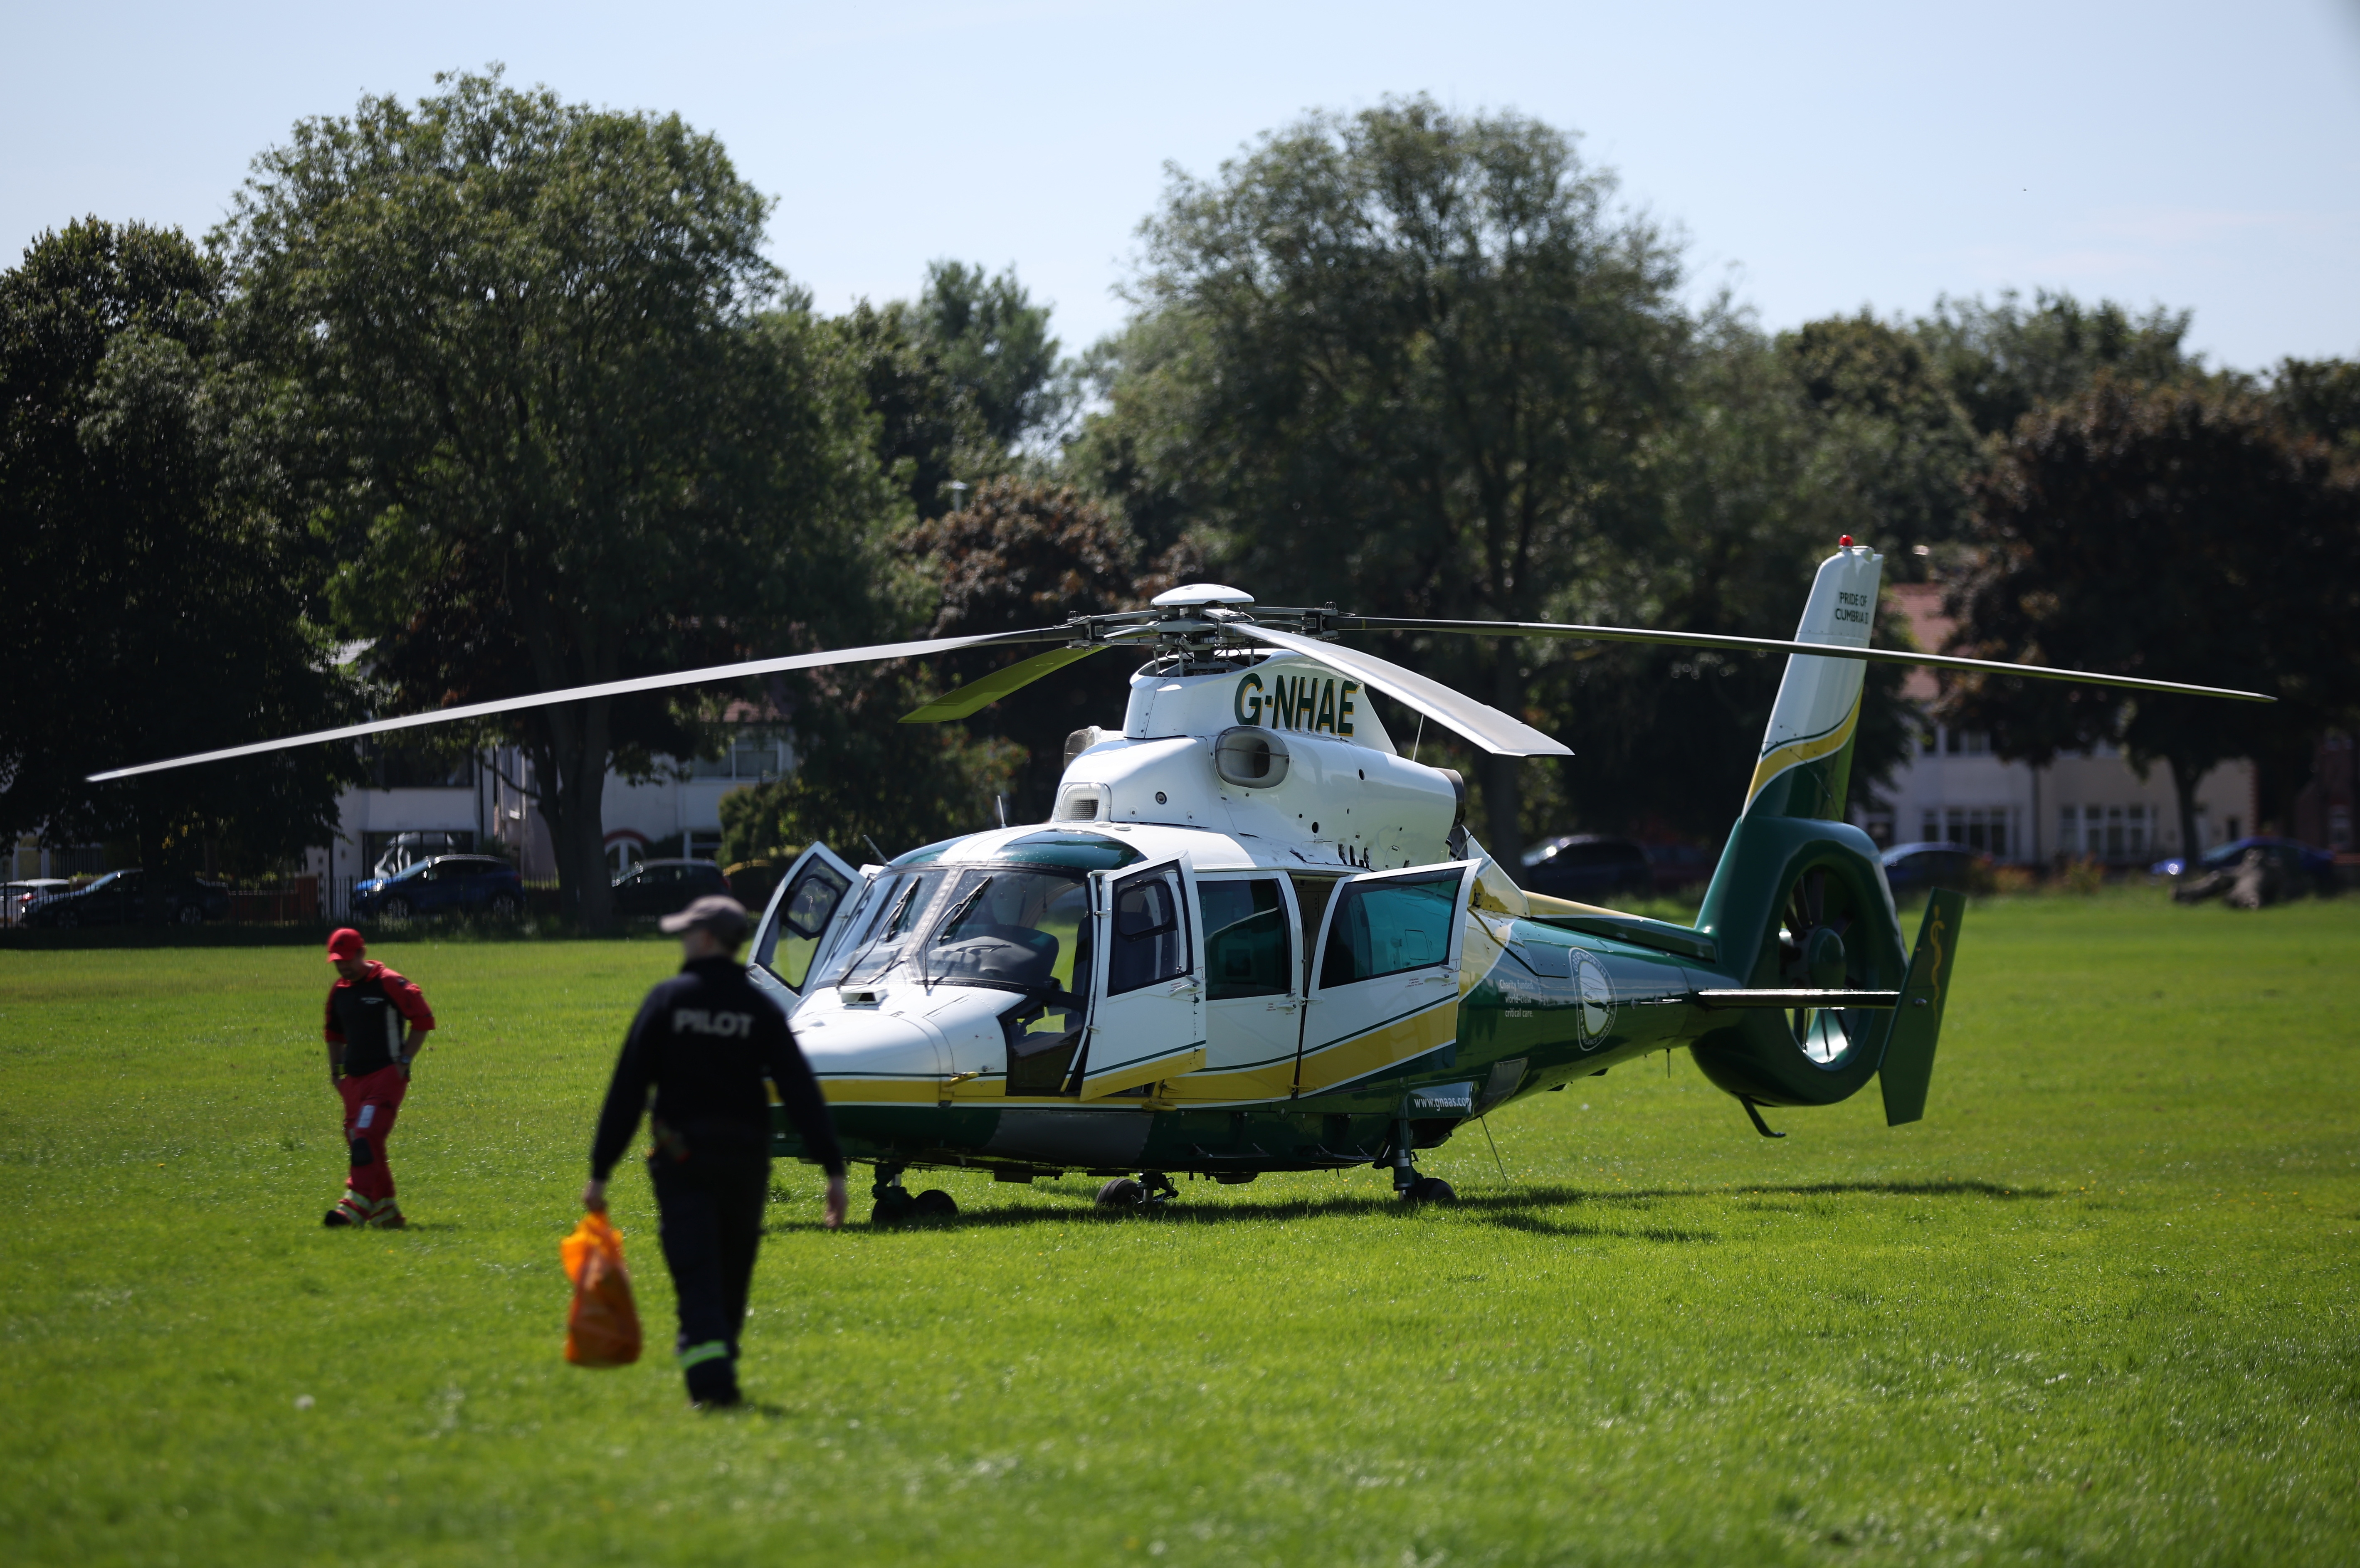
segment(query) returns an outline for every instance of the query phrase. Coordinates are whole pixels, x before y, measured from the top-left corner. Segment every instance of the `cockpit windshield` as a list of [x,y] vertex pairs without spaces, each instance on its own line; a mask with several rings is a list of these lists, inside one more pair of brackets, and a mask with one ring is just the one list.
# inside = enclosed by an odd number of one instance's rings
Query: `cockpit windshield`
[[1087,982],[1087,964],[1082,953],[1087,911],[1087,887],[1077,874],[1029,867],[934,865],[889,873],[877,880],[856,916],[858,924],[821,985],[864,985],[895,981],[985,985],[1032,992],[1073,994]]

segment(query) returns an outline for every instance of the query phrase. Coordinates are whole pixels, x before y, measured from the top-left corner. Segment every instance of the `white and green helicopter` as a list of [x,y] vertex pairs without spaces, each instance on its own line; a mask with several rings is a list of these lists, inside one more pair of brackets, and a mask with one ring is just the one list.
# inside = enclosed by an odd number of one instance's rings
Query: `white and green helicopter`
[[[1869,648],[1882,557],[1848,540],[1820,566],[1794,639],[1784,641],[1559,624],[1414,620],[1256,606],[1247,593],[1214,583],[1174,588],[1142,611],[1079,617],[1057,627],[797,655],[467,705],[99,774],[99,779],[568,701],[1005,643],[1059,644],[909,714],[917,722],[961,719],[1060,667],[1110,648],[1144,653],[1120,726],[1076,732],[1048,822],[980,832],[860,866],[815,844],[792,865],[756,927],[748,973],[786,1008],[851,1159],[872,1164],[878,1222],[956,1213],[943,1191],[907,1192],[904,1173],[929,1167],[987,1170],[1007,1182],[1086,1172],[1108,1206],[1166,1201],[1181,1172],[1236,1184],[1269,1172],[1373,1166],[1407,1202],[1448,1201],[1448,1184],[1416,1172],[1415,1157],[1495,1107],[1655,1051],[1684,1048],[1768,1137],[1761,1108],[1832,1105],[1878,1078],[1890,1124],[1922,1116],[1959,934],[1963,896],[1935,891],[1909,946],[1872,840],[1841,819],[1869,659],[2267,702],[2256,693]],[[1692,927],[1530,894],[1468,833],[1459,776],[1404,756],[1368,699],[1377,691],[1495,755],[1569,756],[1568,748],[1515,718],[1335,638],[1352,630],[1601,639],[1787,653],[1786,669],[1737,819]],[[781,1117],[777,1151],[802,1153]]]

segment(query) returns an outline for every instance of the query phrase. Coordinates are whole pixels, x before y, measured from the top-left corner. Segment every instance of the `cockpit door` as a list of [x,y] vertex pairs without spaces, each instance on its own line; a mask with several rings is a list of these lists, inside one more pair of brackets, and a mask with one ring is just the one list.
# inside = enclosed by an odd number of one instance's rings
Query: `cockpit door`
[[1204,938],[1196,916],[1196,892],[1192,867],[1178,858],[1118,871],[1090,874],[1091,964],[1090,1015],[1081,1067],[1080,1097],[1088,1101],[1196,1070],[1206,1062]]
[[814,843],[798,858],[780,883],[757,929],[749,968],[758,985],[774,984],[792,995],[782,1005],[791,1007],[804,993],[808,980],[842,935],[860,883],[859,874],[824,844]]
[[1341,882],[1328,899],[1311,964],[1307,1014],[1296,1071],[1297,1090],[1304,1094],[1329,1089],[1455,1043],[1464,920],[1472,890],[1476,862],[1457,862],[1356,876]]

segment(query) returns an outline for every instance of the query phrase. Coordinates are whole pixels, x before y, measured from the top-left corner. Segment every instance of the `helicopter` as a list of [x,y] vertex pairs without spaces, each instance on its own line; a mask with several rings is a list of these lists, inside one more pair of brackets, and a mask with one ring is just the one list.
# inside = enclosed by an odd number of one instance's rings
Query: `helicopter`
[[[985,646],[1059,644],[921,706],[905,722],[953,722],[1108,648],[1142,654],[1120,727],[1075,731],[1047,822],[991,828],[858,866],[817,843],[794,860],[754,927],[748,974],[780,1004],[823,1088],[847,1158],[872,1166],[875,1223],[955,1216],[948,1192],[907,1190],[909,1171],[967,1168],[1014,1184],[1083,1173],[1109,1209],[1174,1202],[1176,1174],[1237,1185],[1271,1172],[1375,1169],[1408,1204],[1452,1201],[1449,1183],[1418,1171],[1416,1159],[1499,1107],[1655,1052],[1681,1050],[1771,1138],[1764,1110],[1832,1105],[1878,1081],[1889,1126],[1923,1116],[1964,913],[1962,891],[1934,889],[1909,942],[1872,839],[1843,819],[1867,662],[1885,661],[2267,702],[2262,693],[1869,647],[1883,557],[1846,537],[1819,568],[1792,640],[1563,624],[1404,619],[1259,604],[1245,591],[1215,583],[1174,587],[1140,610],[1079,616],[1054,627],[786,656],[439,710],[102,773],[94,780],[603,695]],[[1338,639],[1349,631],[1590,639],[1785,653],[1787,659],[1751,779],[1692,926],[1526,892],[1469,831],[1464,779],[1404,754],[1370,698],[1378,693],[1498,756],[1570,757],[1568,747],[1521,720]],[[804,1152],[781,1113],[773,1152]]]

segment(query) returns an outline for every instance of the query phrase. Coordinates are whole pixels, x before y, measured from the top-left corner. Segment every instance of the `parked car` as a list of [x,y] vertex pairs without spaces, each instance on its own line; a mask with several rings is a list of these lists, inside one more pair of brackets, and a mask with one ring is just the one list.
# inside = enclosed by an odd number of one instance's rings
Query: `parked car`
[[496,856],[453,855],[420,861],[393,875],[364,880],[355,887],[353,908],[355,917],[398,922],[422,916],[455,912],[478,913],[503,920],[519,918],[526,909],[523,885],[514,866]]
[[[2198,874],[2225,869],[2240,863],[2247,850],[2260,849],[2289,892],[2305,885],[2323,896],[2333,892],[2338,885],[2333,855],[2289,838],[2255,834],[2223,844],[2204,854],[2198,861]],[[2154,863],[2150,869],[2153,875],[2178,877],[2186,872],[2184,859],[2175,856]]]
[[22,925],[25,916],[32,907],[48,898],[70,890],[71,883],[66,877],[26,879],[8,883],[0,888],[0,925]]
[[1703,846],[1685,844],[1650,844],[1642,845],[1652,868],[1654,892],[1666,894],[1709,882],[1718,864],[1718,852]]
[[80,888],[46,897],[27,909],[22,922],[29,927],[54,929],[138,923],[149,918],[151,905],[168,922],[193,926],[208,920],[225,920],[230,910],[227,887],[183,874],[163,873],[151,878],[137,867],[110,872]]
[[405,831],[396,834],[385,845],[371,872],[372,877],[378,879],[390,878],[415,864],[443,855],[464,852],[464,836],[448,831]]
[[613,908],[617,914],[628,917],[660,916],[676,911],[699,898],[710,895],[732,895],[731,886],[719,866],[709,861],[683,859],[661,859],[642,862],[612,883]]
[[1988,884],[1993,862],[1989,854],[1950,843],[1925,842],[1897,845],[1885,851],[1880,855],[1890,888],[1896,895],[1939,887],[1965,891]]
[[1655,889],[1655,872],[1643,847],[1635,841],[1616,835],[1577,833],[1556,836],[1526,850],[1522,859],[1523,874],[1518,883],[1527,891],[1589,903],[1623,893],[1648,894]]

